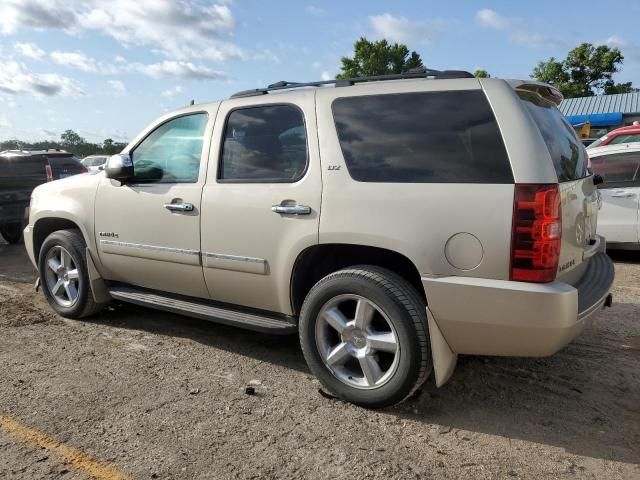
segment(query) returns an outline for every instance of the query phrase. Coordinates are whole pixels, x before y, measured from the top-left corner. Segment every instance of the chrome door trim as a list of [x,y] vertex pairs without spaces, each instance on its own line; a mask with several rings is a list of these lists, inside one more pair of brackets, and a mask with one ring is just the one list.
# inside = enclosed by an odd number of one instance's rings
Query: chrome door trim
[[211,268],[215,268],[223,270],[228,270],[266,275],[268,272],[268,265],[265,259],[254,257],[230,255],[210,252],[203,252],[203,263],[205,267]]
[[101,245],[107,245],[119,247],[132,248],[143,250],[162,252],[182,254],[187,255],[200,256],[200,251],[196,250],[175,248],[171,247],[166,247],[154,245],[141,244],[128,242],[101,239],[100,242]]
[[263,263],[267,261],[261,258],[253,257],[239,256],[223,254],[206,252],[204,253],[205,257],[222,259],[258,263]]

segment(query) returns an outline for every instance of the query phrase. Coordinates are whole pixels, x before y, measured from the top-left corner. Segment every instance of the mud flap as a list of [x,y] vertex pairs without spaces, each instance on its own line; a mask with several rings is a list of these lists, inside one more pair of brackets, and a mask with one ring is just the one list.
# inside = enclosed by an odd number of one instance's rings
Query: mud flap
[[446,383],[452,375],[456,365],[458,355],[452,351],[442,334],[435,321],[432,313],[427,306],[428,326],[429,330],[436,386],[440,387]]
[[88,247],[86,250],[86,260],[92,294],[95,302],[98,304],[108,303],[114,300],[109,293],[106,285],[95,265]]

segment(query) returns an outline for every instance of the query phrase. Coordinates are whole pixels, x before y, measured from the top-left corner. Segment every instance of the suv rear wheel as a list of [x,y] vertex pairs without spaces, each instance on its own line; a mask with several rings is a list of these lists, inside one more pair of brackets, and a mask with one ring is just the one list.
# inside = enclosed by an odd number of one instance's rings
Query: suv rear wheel
[[19,244],[22,240],[22,223],[10,223],[0,225],[0,235],[10,244]]
[[304,355],[309,367],[327,389],[337,396],[364,407],[380,408],[400,402],[407,398],[424,382],[431,370],[431,355],[428,338],[425,303],[415,290],[406,280],[389,270],[372,266],[357,266],[335,272],[320,280],[307,295],[300,316],[300,339]]
[[91,291],[86,261],[86,245],[82,236],[77,229],[56,231],[46,238],[41,248],[38,263],[40,281],[47,299],[52,308],[61,316],[71,318],[80,318],[88,316],[98,311],[100,307],[95,304]]

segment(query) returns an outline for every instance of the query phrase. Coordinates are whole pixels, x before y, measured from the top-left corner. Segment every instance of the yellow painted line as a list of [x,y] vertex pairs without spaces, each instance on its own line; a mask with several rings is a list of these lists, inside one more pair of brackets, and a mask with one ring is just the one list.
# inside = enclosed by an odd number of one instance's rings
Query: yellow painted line
[[98,480],[128,480],[127,476],[123,474],[113,467],[94,459],[90,456],[78,449],[64,444],[38,431],[23,425],[12,418],[0,415],[0,428],[21,442],[46,449],[63,457],[66,462],[76,469],[85,473]]

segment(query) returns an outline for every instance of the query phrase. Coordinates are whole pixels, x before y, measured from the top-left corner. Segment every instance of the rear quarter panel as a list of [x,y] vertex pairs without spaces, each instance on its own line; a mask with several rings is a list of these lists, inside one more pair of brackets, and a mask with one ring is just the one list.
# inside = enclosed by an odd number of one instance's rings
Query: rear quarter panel
[[[367,245],[392,250],[409,257],[422,276],[441,276],[454,275],[501,279],[508,279],[514,185],[401,183],[376,183],[358,182],[352,179],[345,164],[334,123],[331,106],[334,99],[343,96],[420,91],[475,90],[482,88],[477,79],[457,79],[453,80],[424,80],[396,82],[383,82],[363,88],[352,87],[346,88],[319,89],[317,95],[317,110],[323,182],[322,205],[319,238],[320,244],[339,243]],[[458,233],[467,233],[476,237],[481,246],[481,260],[474,268],[461,269],[452,265],[445,254],[447,242]]]

